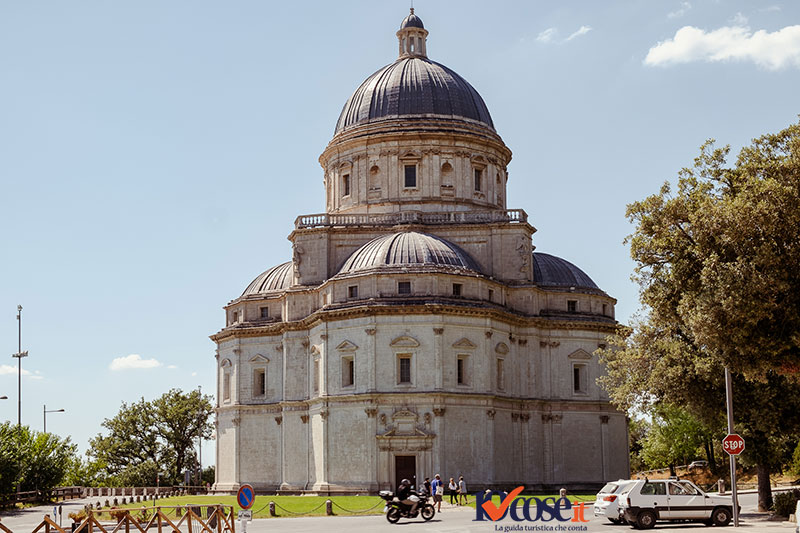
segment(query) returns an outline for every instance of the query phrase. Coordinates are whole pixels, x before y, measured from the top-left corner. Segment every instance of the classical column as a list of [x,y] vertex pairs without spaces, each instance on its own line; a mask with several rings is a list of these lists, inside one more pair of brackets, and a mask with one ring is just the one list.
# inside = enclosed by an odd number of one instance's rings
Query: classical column
[[608,439],[608,429],[609,415],[600,415],[601,429],[601,449],[602,479],[606,481],[609,468],[609,461],[607,445]]
[[364,330],[367,335],[367,340],[364,352],[367,360],[367,375],[368,377],[367,392],[373,392],[377,390],[376,383],[376,374],[377,370],[376,365],[377,352],[376,339],[376,333],[377,329],[375,325],[371,324]]
[[443,354],[443,335],[444,327],[433,327],[434,337],[434,367],[436,383],[435,386],[435,390],[439,391],[443,390],[443,377],[444,373]]

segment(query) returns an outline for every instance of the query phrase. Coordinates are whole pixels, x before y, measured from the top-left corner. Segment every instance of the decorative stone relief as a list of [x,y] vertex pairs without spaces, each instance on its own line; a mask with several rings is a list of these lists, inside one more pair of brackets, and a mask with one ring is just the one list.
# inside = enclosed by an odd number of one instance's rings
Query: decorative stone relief
[[520,416],[519,413],[512,413],[511,416],[512,422],[514,422],[518,421]]
[[601,423],[604,424],[608,424],[609,420],[609,416],[607,415],[601,415],[600,418]]
[[444,328],[438,327],[433,328],[434,335],[442,335],[444,331]]
[[518,416],[520,416],[520,420],[523,422],[527,422],[529,421],[531,416],[530,413],[522,413]]
[[430,425],[432,418],[431,413],[425,413],[424,416],[424,422],[426,425]]
[[324,334],[320,334],[320,338],[323,340],[327,340],[328,338],[328,334],[322,333]]
[[234,417],[236,418],[231,419],[233,426],[239,426],[241,419],[238,417]]
[[493,420],[495,416],[496,412],[496,410],[494,409],[488,409],[486,412],[488,418]]
[[300,417],[303,424],[305,424],[308,422],[309,418],[309,416],[307,415],[301,415],[301,417]]
[[277,425],[281,425],[283,417],[281,416],[275,416],[274,418]]
[[519,273],[527,273],[529,269],[529,266],[532,255],[530,248],[530,243],[526,239],[521,236],[519,236],[517,240],[516,250],[520,258],[520,262]]
[[447,408],[441,407],[434,407],[433,410],[434,415],[438,417],[444,416],[446,409]]
[[504,355],[509,353],[509,348],[505,343],[501,342],[496,345],[495,350],[496,353]]
[[376,333],[376,328],[366,328],[365,331],[366,334],[370,336],[374,336]]
[[319,413],[322,419],[325,420],[326,420],[329,414],[330,413],[326,410],[321,410]]
[[485,335],[487,339],[491,339],[493,334],[493,332],[491,331],[487,331],[486,330]]
[[381,413],[379,420],[381,425],[385,426],[387,422],[387,419],[386,414]]
[[364,410],[368,417],[369,418],[373,418],[376,416],[378,409],[376,408],[365,408]]

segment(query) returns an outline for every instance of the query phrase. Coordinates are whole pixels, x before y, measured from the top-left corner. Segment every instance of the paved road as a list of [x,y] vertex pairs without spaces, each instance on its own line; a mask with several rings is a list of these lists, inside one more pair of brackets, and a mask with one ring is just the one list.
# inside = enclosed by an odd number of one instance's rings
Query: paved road
[[[526,531],[524,527],[543,526],[541,522],[518,524],[508,519],[498,523],[474,521],[475,515],[474,509],[462,507],[445,509],[428,523],[421,520],[402,520],[396,525],[389,524],[383,515],[356,517],[341,516],[323,517],[280,518],[256,520],[248,524],[246,533],[269,533],[275,531],[298,533],[371,533],[378,531],[448,533],[480,533]],[[765,516],[755,513],[757,495],[753,494],[741,494],[742,515],[741,527],[749,533],[793,533],[792,529],[784,523],[766,521]],[[19,511],[10,516],[3,516],[2,523],[16,533],[30,533],[40,522],[43,514],[52,512],[52,506],[42,506]],[[655,531],[683,533],[733,533],[733,528],[717,528],[688,523],[660,523],[656,526]],[[602,519],[594,518],[589,508],[586,517],[591,519],[586,525],[588,533],[634,533],[633,529],[628,526],[616,526]],[[83,504],[98,498],[87,500],[75,500],[64,502],[64,525],[70,524],[66,513],[81,508]],[[237,521],[237,533],[242,533],[242,529]],[[549,531],[542,529],[528,529],[527,531]],[[523,529],[504,529],[517,526]],[[565,533],[579,533],[574,530]]]

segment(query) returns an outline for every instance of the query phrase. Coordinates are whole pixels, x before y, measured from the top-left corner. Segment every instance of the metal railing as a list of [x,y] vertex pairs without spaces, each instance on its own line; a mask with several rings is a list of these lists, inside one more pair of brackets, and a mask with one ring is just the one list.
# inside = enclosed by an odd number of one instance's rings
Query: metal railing
[[505,210],[471,211],[445,212],[404,211],[391,213],[373,214],[321,214],[301,215],[295,219],[295,228],[300,229],[320,227],[377,226],[392,226],[400,224],[474,224],[497,223],[526,223],[528,217],[526,212],[522,209],[509,209]]

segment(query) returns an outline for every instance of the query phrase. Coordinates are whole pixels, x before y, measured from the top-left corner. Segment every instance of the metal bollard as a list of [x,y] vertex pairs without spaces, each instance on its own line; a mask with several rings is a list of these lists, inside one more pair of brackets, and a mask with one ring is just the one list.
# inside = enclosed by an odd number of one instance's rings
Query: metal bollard
[[724,481],[723,479],[719,479],[717,483],[718,485],[718,491],[720,495],[725,494],[725,486]]
[[278,515],[276,515],[275,502],[271,501],[269,503],[269,512],[270,516],[274,517]]
[[329,498],[327,501],[326,499],[326,513],[328,516],[332,516],[333,515],[332,502]]

